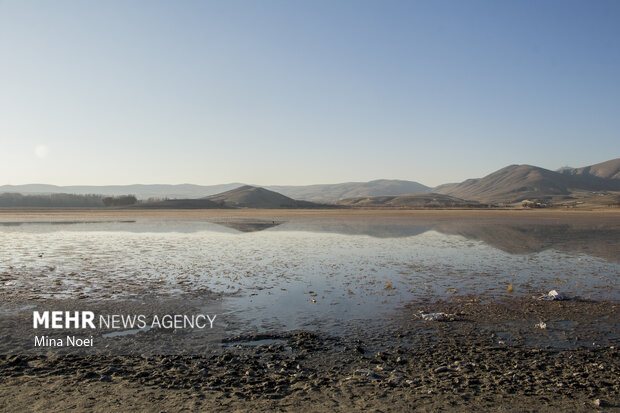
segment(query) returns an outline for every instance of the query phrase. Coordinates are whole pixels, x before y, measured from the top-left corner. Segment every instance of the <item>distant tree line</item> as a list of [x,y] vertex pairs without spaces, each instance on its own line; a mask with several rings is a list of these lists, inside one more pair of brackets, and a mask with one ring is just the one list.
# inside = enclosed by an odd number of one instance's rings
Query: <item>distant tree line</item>
[[136,204],[138,202],[136,197],[133,195],[123,195],[125,196],[106,197],[101,200],[106,207],[111,206],[124,206]]
[[138,202],[137,198],[133,195],[128,195],[112,197],[105,197],[102,195],[90,194],[82,195],[61,193],[57,194],[38,194],[26,195],[18,193],[2,193],[0,196],[0,208],[14,208],[29,207],[36,208],[59,207],[99,207],[122,206],[132,205]]

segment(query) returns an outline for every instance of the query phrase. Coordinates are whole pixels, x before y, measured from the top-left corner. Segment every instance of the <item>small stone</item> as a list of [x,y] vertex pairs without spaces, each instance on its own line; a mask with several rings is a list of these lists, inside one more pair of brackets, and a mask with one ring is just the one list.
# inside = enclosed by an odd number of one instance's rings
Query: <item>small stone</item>
[[373,377],[376,375],[371,370],[367,369],[359,369],[354,372],[355,377],[356,376]]
[[397,375],[393,375],[392,376],[391,375],[387,381],[389,385],[397,385],[402,381],[402,377],[401,377]]
[[435,369],[434,368],[434,373],[438,374],[441,373],[448,372],[449,370],[450,369],[446,366],[441,366]]

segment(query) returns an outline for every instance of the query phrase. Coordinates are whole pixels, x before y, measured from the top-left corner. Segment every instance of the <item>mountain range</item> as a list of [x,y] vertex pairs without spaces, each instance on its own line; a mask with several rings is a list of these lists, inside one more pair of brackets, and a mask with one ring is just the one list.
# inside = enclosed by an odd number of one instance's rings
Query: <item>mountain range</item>
[[[150,185],[137,184],[133,185],[93,186],[59,186],[43,184],[11,185],[0,186],[0,193],[45,194],[60,193],[83,194],[97,194],[109,196],[132,194],[143,200],[151,198],[189,199],[194,198],[202,198],[228,191],[245,186],[241,183],[229,183],[231,184],[209,185],[179,184],[175,185],[156,184]],[[384,179],[367,182],[356,182],[301,186],[266,186],[265,189],[279,193],[290,198],[318,202],[330,202],[346,198],[369,196],[410,194],[429,192],[430,188],[419,183],[411,181],[393,180]]]
[[253,207],[268,208],[291,207],[296,208],[317,207],[316,203],[335,203],[348,206],[364,206],[417,207],[435,203],[458,205],[477,203],[514,203],[527,199],[558,200],[589,197],[620,192],[620,157],[598,164],[576,168],[565,167],[554,171],[530,165],[510,165],[481,178],[469,179],[459,183],[444,184],[434,188],[412,181],[383,179],[374,181],[300,186],[267,186],[263,188],[236,183],[204,186],[191,184],[167,185],[61,186],[38,184],[0,186],[0,193],[43,194],[63,193],[78,194],[97,194],[109,196],[133,194],[140,199],[159,198],[143,204],[155,208],[176,205],[189,208],[231,207]]
[[363,197],[384,196],[410,194],[421,194],[430,192],[431,188],[414,181],[381,179],[367,182],[352,182],[336,184],[323,184],[303,186],[267,186],[266,188],[280,193],[292,198],[318,202],[332,202],[348,198]]
[[620,158],[616,158],[611,160],[593,165],[580,168],[575,168],[565,167],[558,171],[564,174],[584,176],[594,176],[606,179],[620,179]]
[[375,208],[379,207],[402,208],[420,208],[443,207],[487,207],[487,204],[481,204],[475,201],[469,201],[451,196],[434,193],[429,193],[425,194],[412,194],[383,196],[359,197],[344,199],[337,201],[338,205],[353,207]]
[[608,191],[620,191],[620,158],[581,168],[563,168],[559,171],[553,171],[530,165],[511,165],[478,179],[469,179],[460,183],[442,185],[433,189],[436,193],[454,196],[459,198],[483,202],[508,203],[518,202],[527,199],[568,199],[572,197],[586,197],[598,193],[604,193]]
[[236,188],[245,185],[241,183],[231,183],[229,184],[208,185],[182,184],[144,184],[122,185],[96,186],[60,186],[44,184],[8,185],[0,186],[0,193],[44,194],[60,193],[81,194],[96,194],[110,196],[117,196],[121,195],[132,194],[140,199],[157,198],[185,199],[190,198],[199,198],[210,195],[216,194]]

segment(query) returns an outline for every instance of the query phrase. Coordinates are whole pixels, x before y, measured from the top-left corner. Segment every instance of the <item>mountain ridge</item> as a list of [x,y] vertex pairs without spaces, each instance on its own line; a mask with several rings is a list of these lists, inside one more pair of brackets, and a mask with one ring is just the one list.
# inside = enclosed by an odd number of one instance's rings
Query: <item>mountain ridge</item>
[[[555,171],[527,164],[517,164],[509,165],[480,178],[467,179],[461,182],[444,184],[432,188],[415,181],[387,179],[381,179],[365,182],[352,182],[295,186],[270,185],[261,187],[266,191],[272,191],[278,195],[270,194],[272,206],[276,201],[288,205],[303,201],[323,203],[327,202],[332,203],[348,199],[398,196],[434,193],[451,196],[464,200],[486,203],[514,203],[527,199],[556,200],[607,195],[611,192],[620,192],[620,157],[596,164],[577,168],[563,167]],[[132,194],[142,200],[153,198],[157,200],[174,199],[204,199],[243,187],[246,192],[256,187],[238,183],[211,185],[179,184],[145,184],[98,186],[59,186],[43,184],[11,185],[0,186],[0,193],[51,194],[59,193],[84,195],[93,194],[116,196]],[[404,202],[404,198],[399,201],[384,199],[383,203]],[[373,203],[380,201],[376,199],[357,202]],[[406,202],[416,202],[423,198],[411,198]],[[189,207],[195,203],[187,203]]]
[[528,199],[544,199],[563,198],[567,199],[577,194],[585,194],[600,191],[620,191],[620,180],[605,178],[590,174],[573,174],[553,171],[527,164],[518,165],[514,164],[504,167],[481,178],[469,179],[460,183],[443,185],[432,190],[438,193],[481,202],[510,203],[518,202]]
[[81,185],[61,186],[45,184],[5,185],[0,186],[0,193],[7,192],[15,192],[25,194],[49,194],[53,193],[94,194],[113,196],[132,194],[136,195],[139,199],[158,198],[176,198],[181,199],[194,198],[198,198],[223,192],[244,185],[241,183],[231,183],[227,184],[206,185],[186,184],[141,184],[119,185],[104,185],[100,186],[90,185]]
[[353,207],[380,208],[421,208],[444,207],[487,207],[487,204],[481,204],[475,201],[469,201],[448,195],[433,193],[428,193],[424,194],[411,194],[350,198],[337,201],[338,205]]
[[569,175],[588,175],[606,179],[620,179],[620,158],[616,158],[607,161],[579,168],[572,168],[568,167],[560,168],[558,172]]
[[[84,185],[60,186],[45,184],[6,185],[0,186],[0,193],[45,194],[59,193],[86,194],[96,194],[114,196],[132,194],[142,200],[150,198],[170,198],[177,199],[200,198],[207,196],[214,195],[247,185],[243,183],[236,183],[209,185],[183,184],[145,184],[92,186]],[[318,202],[328,202],[340,199],[336,194],[341,194],[345,197],[380,195],[396,195],[410,193],[423,193],[431,188],[413,181],[384,179],[379,179],[367,182],[355,182],[293,186],[268,186],[252,185],[277,192],[294,199]],[[297,196],[298,193],[306,194],[306,197]]]
[[292,198],[311,201],[322,202],[333,202],[342,199],[358,197],[381,196],[412,194],[429,192],[432,188],[415,181],[388,179],[379,179],[366,182],[349,182],[333,184],[318,184],[302,186],[265,186],[265,188],[281,193]]

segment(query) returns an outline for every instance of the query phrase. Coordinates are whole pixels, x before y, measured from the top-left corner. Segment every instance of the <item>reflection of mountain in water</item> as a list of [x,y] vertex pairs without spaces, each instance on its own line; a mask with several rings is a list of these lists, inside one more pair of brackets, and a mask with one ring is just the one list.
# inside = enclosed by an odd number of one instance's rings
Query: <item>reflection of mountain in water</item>
[[393,238],[415,236],[432,230],[449,235],[458,235],[469,239],[481,241],[493,247],[512,254],[524,254],[535,253],[550,249],[571,253],[581,253],[606,259],[612,261],[620,261],[620,229],[616,226],[577,224],[532,224],[492,223],[457,221],[409,221],[399,220],[395,222],[352,220],[340,220],[335,222],[325,221],[290,222],[282,226],[281,230],[292,230],[333,233],[349,235],[365,235],[381,238]]
[[612,261],[620,261],[620,241],[620,229],[611,227],[599,226],[586,226],[566,224],[527,225],[507,224],[490,224],[486,225],[471,223],[444,223],[433,228],[443,233],[463,236],[469,239],[480,240],[491,246],[513,254],[524,254],[540,252],[545,250],[552,249],[563,252],[580,253],[603,258]]
[[135,220],[117,220],[115,221],[51,221],[47,222],[35,221],[22,221],[4,222],[0,222],[0,226],[13,227],[21,226],[26,225],[64,225],[87,224],[95,224],[118,223],[135,223]]
[[135,233],[153,232],[158,233],[165,232],[192,233],[202,231],[211,231],[229,233],[243,233],[261,231],[281,225],[282,221],[240,219],[234,220],[207,222],[179,221],[144,221],[138,222],[134,220],[106,221],[62,221],[40,222],[33,221],[9,222],[0,222],[0,227],[24,227],[33,231],[45,232],[58,231],[117,231]]
[[366,235],[379,238],[393,238],[414,236],[422,234],[427,231],[433,229],[428,225],[411,224],[409,225],[398,222],[394,222],[339,219],[340,220],[328,221],[319,220],[315,221],[288,222],[279,229],[285,231],[299,231],[329,233],[334,233],[346,235]]
[[282,222],[272,221],[229,221],[225,222],[215,222],[216,224],[230,228],[234,229],[240,232],[254,232],[261,231],[278,226],[282,224]]
[[159,233],[167,232],[190,233],[201,231],[209,231],[227,233],[247,233],[273,229],[277,231],[299,231],[341,234],[355,236],[365,235],[378,238],[396,238],[417,236],[432,230],[443,234],[460,236],[474,240],[481,241],[490,246],[512,254],[524,254],[535,253],[550,249],[568,253],[580,253],[602,258],[615,262],[620,262],[620,224],[614,222],[603,224],[591,225],[587,223],[518,223],[514,220],[492,221],[479,221],[450,219],[436,220],[340,218],[336,219],[292,220],[288,222],[248,219],[237,219],[208,222],[176,221],[80,221],[36,222],[10,222],[0,223],[0,230],[5,231],[51,232],[56,231],[116,231],[138,233],[154,232]]

